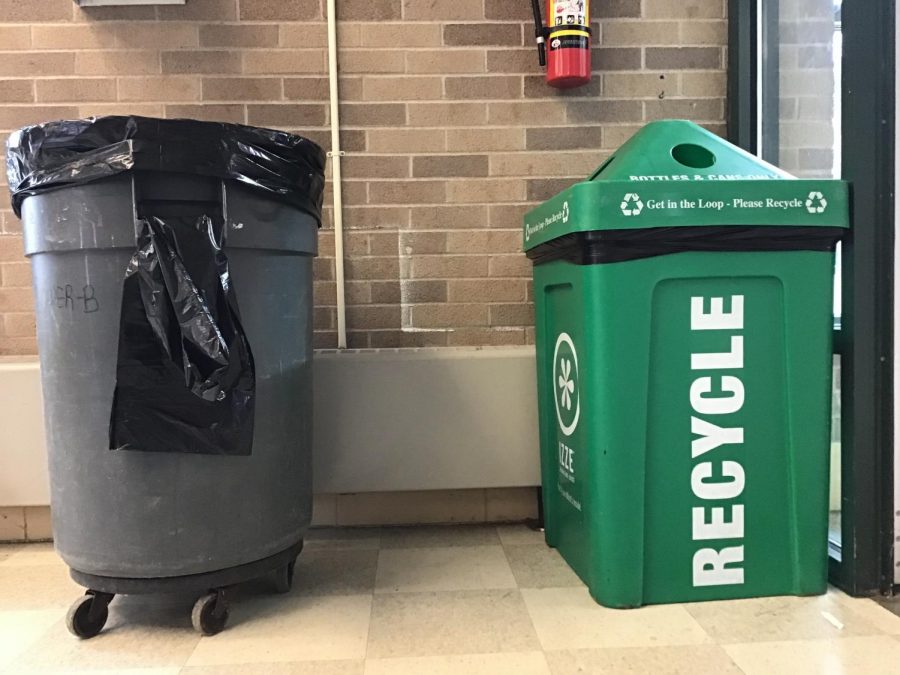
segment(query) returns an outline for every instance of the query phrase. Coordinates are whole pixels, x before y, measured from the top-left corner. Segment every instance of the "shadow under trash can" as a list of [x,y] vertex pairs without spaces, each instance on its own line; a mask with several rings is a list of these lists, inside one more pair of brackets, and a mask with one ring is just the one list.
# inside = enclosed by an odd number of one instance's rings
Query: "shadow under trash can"
[[231,124],[118,116],[48,123],[16,131],[7,142],[7,165],[14,210],[22,217],[26,252],[32,266],[50,472],[54,541],[74,580],[90,590],[69,611],[68,627],[81,638],[101,632],[114,594],[198,593],[192,623],[205,635],[221,631],[228,618],[225,587],[272,573],[278,590],[287,592],[311,517],[312,275],[324,184],[324,153],[314,142],[286,133]]
[[557,548],[599,602],[610,607],[776,595],[811,595],[826,591],[834,261],[836,243],[848,231],[848,185],[836,180],[797,180],[687,121],[662,121],[647,125],[586,181],[576,184],[525,216],[525,251],[533,262],[543,491],[547,543]]

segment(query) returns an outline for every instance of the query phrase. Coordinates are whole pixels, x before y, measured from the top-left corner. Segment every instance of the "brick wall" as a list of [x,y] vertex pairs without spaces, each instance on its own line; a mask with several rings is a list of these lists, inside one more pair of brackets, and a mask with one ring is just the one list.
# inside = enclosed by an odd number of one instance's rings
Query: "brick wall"
[[[596,0],[594,11],[600,37],[594,56],[595,79],[589,87],[563,94],[544,86],[532,45],[529,0],[338,0],[344,168],[348,314],[351,347],[522,344],[531,341],[530,267],[520,248],[520,220],[526,209],[587,174],[646,121],[663,117],[688,117],[721,132],[724,113],[725,0]],[[55,118],[119,113],[224,120],[296,130],[328,146],[326,32],[320,0],[188,0],[187,6],[78,9],[71,0],[0,0],[0,131]],[[35,354],[33,303],[17,218],[5,209],[0,216],[0,354]],[[325,226],[316,268],[316,346],[336,345],[333,235]]]

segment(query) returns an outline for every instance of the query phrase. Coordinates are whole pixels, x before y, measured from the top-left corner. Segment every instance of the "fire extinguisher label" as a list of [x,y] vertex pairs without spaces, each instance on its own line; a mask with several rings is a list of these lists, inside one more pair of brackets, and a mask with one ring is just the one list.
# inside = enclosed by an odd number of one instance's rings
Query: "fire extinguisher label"
[[590,23],[589,8],[589,0],[550,0],[550,14],[549,21],[551,28],[571,26],[588,26]]
[[550,44],[550,51],[555,51],[561,49],[575,48],[578,49],[590,49],[590,38],[588,34],[576,31],[565,31],[563,32],[551,35]]

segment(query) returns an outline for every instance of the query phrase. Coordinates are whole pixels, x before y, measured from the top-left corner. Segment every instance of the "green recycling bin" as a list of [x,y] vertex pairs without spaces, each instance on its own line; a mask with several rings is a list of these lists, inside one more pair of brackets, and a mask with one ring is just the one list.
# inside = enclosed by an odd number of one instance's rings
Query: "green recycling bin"
[[838,180],[798,180],[687,121],[658,121],[643,128],[592,175],[525,215],[525,250],[533,262],[543,494],[547,544],[558,549],[601,604],[612,607],[776,595],[813,595],[826,591],[834,250],[848,226],[848,188]]

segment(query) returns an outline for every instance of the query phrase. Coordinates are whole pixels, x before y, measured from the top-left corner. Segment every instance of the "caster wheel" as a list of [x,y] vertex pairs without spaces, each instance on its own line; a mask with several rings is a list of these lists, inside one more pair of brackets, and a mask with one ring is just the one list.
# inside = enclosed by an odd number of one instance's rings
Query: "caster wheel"
[[89,591],[85,595],[75,601],[68,611],[66,618],[66,626],[71,634],[82,639],[88,639],[96,636],[101,632],[108,618],[108,607],[113,595]]
[[198,599],[193,608],[192,615],[192,623],[195,629],[203,635],[210,636],[220,633],[225,627],[229,617],[229,612],[226,599],[222,590],[208,594]]
[[290,592],[292,588],[296,560],[293,560],[289,563],[275,571],[276,578],[275,587],[277,592],[281,594]]

